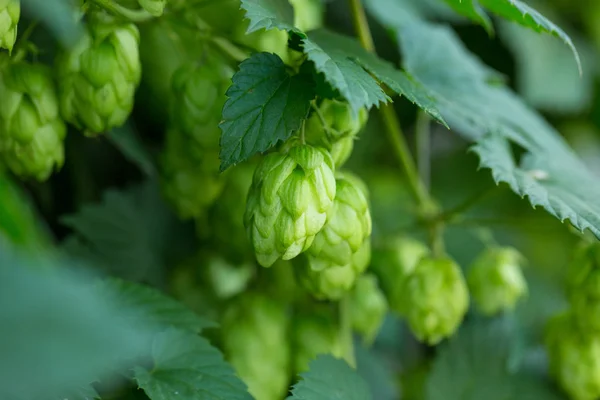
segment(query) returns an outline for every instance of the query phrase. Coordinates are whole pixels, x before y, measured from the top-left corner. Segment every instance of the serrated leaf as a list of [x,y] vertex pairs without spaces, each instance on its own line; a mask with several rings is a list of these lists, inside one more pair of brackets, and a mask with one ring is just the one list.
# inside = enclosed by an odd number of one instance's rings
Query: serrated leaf
[[118,371],[128,368],[120,360],[138,355],[150,338],[151,331],[143,324],[131,325],[121,318],[119,305],[95,292],[89,276],[82,273],[84,266],[42,252],[33,257],[31,252],[20,254],[0,243],[0,325],[0,398],[48,399],[79,387],[83,387],[98,379],[103,379],[109,371]]
[[298,400],[365,400],[372,399],[368,386],[361,376],[344,361],[329,355],[322,355],[310,362],[308,371],[300,375],[302,380],[295,385],[292,390],[292,395],[287,399]]
[[233,76],[233,83],[227,92],[228,99],[223,108],[223,120],[220,125],[222,132],[220,157],[222,171],[229,167],[247,159],[256,153],[266,151],[280,141],[288,139],[294,131],[299,129],[310,108],[310,101],[315,97],[314,82],[304,75],[290,75],[281,59],[277,55],[266,53],[256,53],[240,64],[240,70]]
[[276,0],[242,0],[241,6],[246,12],[245,18],[250,20],[247,32],[250,33],[262,29],[268,30],[275,28],[282,30],[295,30],[299,33],[294,27],[294,13],[293,8],[288,1]]
[[154,365],[150,370],[139,367],[135,369],[135,379],[151,400],[171,400],[176,399],[187,400],[223,399],[240,400],[252,399],[246,387],[240,379],[236,376],[232,367],[225,362],[220,352],[209,344],[207,340],[191,333],[171,329],[156,336],[153,343],[152,354]]
[[453,10],[462,15],[476,22],[484,27],[488,33],[492,34],[493,30],[492,22],[489,17],[478,3],[477,0],[445,0],[450,6]]
[[[600,203],[595,199],[600,198],[600,189],[591,174],[577,158],[556,130],[528,107],[506,87],[498,82],[497,75],[467,51],[450,29],[421,22],[414,22],[399,28],[398,37],[407,70],[424,85],[436,100],[441,113],[452,128],[474,141],[481,141],[486,146],[477,152],[487,155],[482,164],[491,166],[497,180],[505,181],[521,196],[528,195],[533,205],[540,205],[563,222],[566,218],[580,230],[589,229],[600,238]],[[500,147],[488,146],[486,137],[489,133],[516,143],[530,154],[528,165],[517,166]],[[550,177],[549,181],[541,183],[523,176],[524,172],[538,169]]]
[[112,278],[103,281],[98,285],[97,289],[102,295],[112,298],[121,305],[121,318],[125,318],[127,323],[135,325],[140,324],[144,326],[154,327],[158,330],[163,330],[167,327],[173,327],[183,331],[188,331],[197,333],[206,328],[217,327],[214,323],[198,315],[180,303],[151,287]]

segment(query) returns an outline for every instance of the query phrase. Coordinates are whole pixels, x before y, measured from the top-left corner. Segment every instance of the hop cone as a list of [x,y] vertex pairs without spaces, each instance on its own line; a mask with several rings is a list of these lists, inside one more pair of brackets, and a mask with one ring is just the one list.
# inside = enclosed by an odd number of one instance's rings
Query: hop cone
[[600,331],[600,247],[596,244],[585,244],[579,246],[569,266],[567,284],[567,292],[570,303],[580,325],[584,328],[596,331]]
[[356,136],[366,124],[368,117],[368,113],[366,109],[360,109],[358,116],[354,116],[351,108],[348,103],[340,101],[326,99],[320,105],[318,111],[314,112],[308,120],[306,126],[306,138],[308,143],[330,149],[331,154],[335,164],[339,168],[346,162],[352,152],[354,140]]
[[85,131],[89,135],[98,134],[125,123],[133,108],[135,91],[141,79],[141,66],[138,53],[139,39],[138,30],[134,24],[117,25],[94,22],[89,27],[88,31],[74,48],[61,56],[57,64],[58,79],[61,83],[59,95],[61,114],[66,121]]
[[527,285],[519,265],[522,257],[514,248],[492,248],[485,251],[475,260],[468,273],[468,284],[470,292],[478,308],[486,315],[493,315],[505,310],[512,310],[518,301],[527,291]]
[[575,400],[597,400],[600,396],[600,338],[597,334],[580,329],[578,324],[574,322],[574,316],[568,312],[559,315],[550,320],[547,326],[545,339],[549,362],[550,372],[569,396]]
[[238,23],[234,29],[233,36],[233,40],[258,52],[274,53],[280,57],[284,63],[288,63],[288,49],[287,45],[288,39],[288,32],[277,29],[271,29],[269,30],[261,29],[248,34],[246,33],[250,23],[246,19]]
[[17,27],[20,17],[20,0],[0,0],[0,48],[4,48],[12,52],[12,49],[16,40],[17,32]]
[[233,366],[240,377],[247,385],[251,394],[258,400],[279,400],[285,397],[288,387],[288,381],[290,373],[290,359],[288,337],[288,317],[285,309],[281,303],[259,294],[253,293],[245,293],[227,308],[221,323],[222,331],[223,349],[226,357]]
[[244,223],[258,261],[262,266],[269,267],[278,259],[289,260],[308,249],[319,231],[323,228],[332,205],[336,192],[334,169],[330,155],[324,150],[307,145],[302,145],[291,148],[287,154],[272,153],[263,158],[254,173],[253,182],[248,195]]
[[359,277],[353,290],[350,299],[350,306],[353,329],[362,335],[365,343],[372,343],[376,336],[382,324],[388,309],[387,301],[378,284],[377,279],[373,274],[366,274]]
[[53,170],[62,167],[64,160],[64,150],[63,143],[66,133],[66,127],[59,115],[58,104],[51,70],[42,65],[20,62],[16,64],[9,64],[2,72],[0,80],[0,156],[6,164],[16,175],[26,178],[31,177],[43,182],[49,177]]
[[402,313],[402,305],[404,293],[403,286],[405,280],[413,271],[418,263],[429,251],[425,244],[413,239],[405,237],[399,237],[393,239],[382,248],[374,251],[371,268],[378,277],[382,289],[385,294],[391,309],[398,313]]
[[401,311],[406,318],[412,331],[418,339],[431,345],[435,345],[444,338],[453,334],[460,324],[468,308],[469,296],[466,283],[459,266],[453,261],[447,258],[436,258],[425,257],[420,260],[413,271],[404,281]]
[[172,76],[172,98],[170,112],[169,128],[166,135],[166,143],[162,157],[163,189],[165,196],[175,207],[182,219],[201,216],[221,193],[224,183],[219,171],[219,145],[220,131],[218,126],[227,86],[232,73],[219,59],[209,54],[211,62],[200,65],[194,64],[183,65]]
[[309,363],[319,355],[324,354],[330,354],[338,358],[342,358],[344,354],[344,346],[339,327],[332,321],[335,321],[335,314],[320,311],[318,312],[294,316],[292,334],[293,362],[294,374],[298,374],[308,370]]
[[294,10],[294,26],[300,30],[305,32],[316,29],[321,28],[323,24],[324,14],[324,5],[321,0],[289,0]]

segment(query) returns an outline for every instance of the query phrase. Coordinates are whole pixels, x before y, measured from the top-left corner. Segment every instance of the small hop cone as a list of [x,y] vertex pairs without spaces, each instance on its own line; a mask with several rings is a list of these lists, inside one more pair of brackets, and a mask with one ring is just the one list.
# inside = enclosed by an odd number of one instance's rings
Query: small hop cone
[[583,328],[600,332],[600,246],[595,243],[591,244],[584,244],[578,247],[569,267],[567,279],[567,294],[574,313],[577,317],[578,322]]
[[294,10],[294,26],[303,32],[307,32],[311,30],[318,29],[323,26],[325,4],[320,0],[289,0]]
[[600,398],[600,337],[595,333],[582,330],[576,322],[576,317],[570,312],[565,312],[551,319],[546,327],[545,342],[549,360],[549,369],[551,374],[567,394],[574,400],[595,400]]
[[139,33],[135,24],[124,24],[118,25],[92,22],[87,32],[73,48],[59,57],[56,66],[59,81],[61,82],[59,94],[61,114],[66,121],[85,131],[87,135],[95,135],[123,125],[133,109],[134,95],[141,78],[141,65],[139,57]]
[[342,359],[344,355],[344,346],[339,327],[334,321],[336,320],[335,315],[325,310],[318,310],[310,314],[295,315],[293,320],[292,333],[293,363],[293,370],[294,374],[298,374],[307,371],[310,362],[320,355],[325,354],[329,354]]
[[14,64],[9,64],[2,72],[0,78],[0,156],[14,174],[24,178],[34,178],[40,181],[46,180],[54,170],[62,167],[64,160],[64,148],[63,141],[66,135],[66,126],[59,114],[57,97],[51,70],[43,65],[21,62]]
[[368,111],[362,107],[359,111],[357,116],[355,116],[350,105],[346,102],[335,100],[326,99],[320,105],[318,111],[315,111],[307,121],[306,128],[306,137],[307,143],[331,149],[332,157],[337,168],[340,168],[347,160],[352,152],[355,138],[364,127],[368,119]]
[[17,35],[17,27],[20,17],[20,0],[0,0],[0,48],[4,48],[11,52],[15,43]]
[[350,304],[352,324],[354,330],[362,335],[365,343],[369,344],[373,342],[383,322],[388,309],[387,301],[377,282],[377,278],[371,274],[366,274],[358,278],[355,286],[352,291],[350,299]]
[[459,266],[449,258],[437,258],[425,257],[420,260],[413,271],[406,279],[403,284],[402,313],[406,318],[412,331],[419,340],[431,345],[435,345],[445,338],[450,336],[457,330],[467,311],[469,303],[469,296],[466,283]]
[[291,148],[287,154],[272,153],[263,158],[254,173],[253,182],[248,194],[244,222],[250,240],[253,246],[257,260],[263,267],[270,267],[277,259],[289,260],[308,249],[313,242],[316,235],[324,226],[336,192],[336,188],[333,163],[329,154],[325,150],[306,145],[301,145]]
[[288,338],[288,323],[289,319],[285,308],[281,303],[266,296],[256,293],[245,293],[228,306],[221,321],[223,349],[225,356],[248,387],[251,395],[258,400],[278,400],[284,398],[287,392],[291,365]]
[[426,245],[421,242],[411,238],[405,237],[397,237],[390,241],[382,248],[374,251],[373,258],[371,265],[371,270],[378,276],[381,287],[387,299],[391,309],[397,313],[402,313],[404,291],[403,285],[408,276],[412,273],[420,260],[425,256],[429,254],[429,250]]
[[500,312],[513,310],[519,299],[527,293],[527,284],[520,268],[521,255],[514,248],[492,248],[486,250],[475,260],[468,273],[468,286],[475,303],[480,311],[485,315],[491,316]]

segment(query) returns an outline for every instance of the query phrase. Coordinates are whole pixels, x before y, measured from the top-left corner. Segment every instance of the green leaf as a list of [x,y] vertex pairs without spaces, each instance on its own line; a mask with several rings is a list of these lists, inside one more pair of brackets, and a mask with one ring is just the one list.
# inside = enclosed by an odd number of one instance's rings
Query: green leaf
[[91,260],[111,274],[130,280],[153,282],[161,282],[164,264],[177,254],[185,250],[190,236],[162,199],[159,189],[155,181],[149,180],[131,187],[124,191],[108,190],[104,195],[101,203],[84,205],[77,214],[62,217],[61,222],[74,230],[74,234],[64,244],[64,249],[71,255]]
[[112,278],[100,283],[97,289],[105,296],[114,299],[122,306],[121,317],[126,319],[127,323],[135,325],[152,326],[161,331],[166,327],[173,327],[183,331],[188,331],[197,333],[206,328],[217,327],[214,323],[198,315],[180,303],[157,290],[147,286]]
[[122,318],[119,304],[95,291],[90,277],[82,273],[84,266],[46,254],[39,253],[33,257],[31,252],[20,254],[0,243],[0,319],[2,326],[0,335],[0,398],[7,399],[16,398],[35,399],[50,398],[85,387],[94,381],[104,378],[110,371],[125,370],[128,366],[119,360],[137,356],[151,338],[149,328],[143,324],[132,325]]
[[[528,195],[533,206],[540,205],[563,222],[567,218],[574,226],[581,230],[588,228],[600,238],[600,203],[594,199],[600,198],[600,189],[589,172],[568,146],[556,130],[529,108],[507,88],[498,82],[497,74],[484,65],[464,48],[460,41],[450,29],[421,22],[415,22],[399,28],[398,36],[407,70],[426,87],[435,99],[442,115],[452,128],[474,141],[481,142],[481,146],[474,148],[482,158],[482,165],[493,169],[494,176],[497,181],[506,181],[516,193],[522,196]],[[519,164],[506,149],[508,140],[521,147],[529,154],[525,163]],[[546,176],[543,182],[535,178],[536,174]]]
[[314,82],[304,75],[290,75],[281,59],[277,55],[266,53],[256,53],[240,64],[240,70],[233,76],[233,83],[227,92],[228,99],[223,110],[223,120],[220,125],[222,131],[220,156],[221,160],[221,170],[245,160],[256,153],[266,151],[279,141],[288,139],[294,131],[299,129],[309,110],[310,102],[315,96]]
[[476,22],[484,27],[489,34],[493,33],[493,28],[492,23],[488,15],[484,11],[480,5],[479,5],[477,0],[445,0],[450,6],[453,9],[458,13]]
[[123,126],[109,131],[106,135],[109,140],[117,147],[128,160],[138,166],[140,170],[148,176],[156,176],[156,169],[152,158],[131,125],[127,124]]
[[298,33],[301,33],[294,26],[294,13],[293,8],[288,1],[276,0],[242,0],[240,7],[246,11],[245,19],[249,19],[250,23],[247,32],[251,33],[258,30],[263,29],[269,30],[275,28],[282,30],[294,30]]
[[152,354],[154,365],[151,370],[140,367],[135,368],[135,378],[138,384],[152,400],[171,400],[175,399],[186,400],[219,399],[238,400],[251,398],[244,384],[235,374],[233,368],[224,361],[220,352],[209,344],[207,340],[191,333],[171,329],[156,336],[153,343]]
[[295,385],[292,390],[292,395],[287,399],[304,400],[365,400],[372,399],[368,386],[361,376],[344,361],[336,358],[330,355],[320,355],[309,364],[309,371],[301,374],[302,380]]

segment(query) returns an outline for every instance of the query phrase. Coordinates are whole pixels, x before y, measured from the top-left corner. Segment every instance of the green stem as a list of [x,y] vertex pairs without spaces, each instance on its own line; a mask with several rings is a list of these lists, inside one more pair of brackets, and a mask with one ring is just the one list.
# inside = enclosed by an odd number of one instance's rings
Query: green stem
[[429,190],[430,186],[430,173],[431,145],[430,116],[422,110],[419,110],[417,115],[416,126],[416,148],[418,171],[421,179],[424,183],[425,187]]
[[224,38],[220,37],[212,37],[211,41],[224,53],[234,60],[238,62],[243,61],[248,58],[249,54],[248,54],[233,44],[228,40]]
[[463,201],[463,202],[452,208],[443,212],[433,219],[440,221],[446,221],[446,222],[454,220],[459,217],[462,213],[492,194],[498,186],[493,185],[475,194]]
[[110,0],[90,0],[95,4],[100,7],[105,9],[114,15],[127,19],[133,22],[144,22],[154,18],[156,18],[145,10],[132,10],[115,3]]
[[354,368],[356,367],[356,363],[354,351],[351,316],[350,299],[349,294],[347,294],[339,301],[340,313],[340,330],[344,351],[343,358]]

